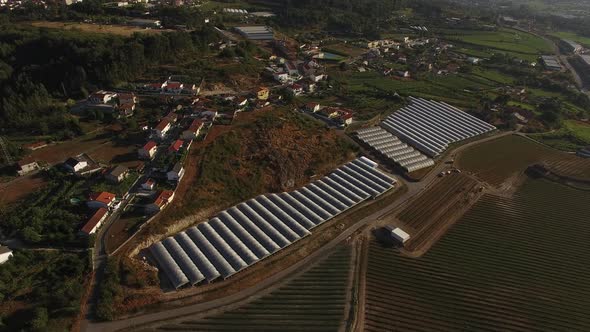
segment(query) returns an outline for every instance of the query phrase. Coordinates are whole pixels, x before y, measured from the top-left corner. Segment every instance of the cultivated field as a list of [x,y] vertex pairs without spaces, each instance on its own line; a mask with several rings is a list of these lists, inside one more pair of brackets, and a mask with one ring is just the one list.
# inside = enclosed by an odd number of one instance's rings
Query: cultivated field
[[58,29],[69,30],[75,30],[84,32],[114,34],[124,36],[130,36],[136,33],[146,33],[153,34],[171,30],[153,29],[145,29],[137,27],[118,25],[112,25],[96,24],[72,22],[61,22],[39,21],[29,23],[33,26],[38,27]]
[[528,180],[511,199],[486,194],[432,250],[418,260],[401,256],[374,241],[369,248],[365,327],[365,331],[553,331],[590,331],[590,316],[587,311],[590,304],[590,267],[587,263],[590,257],[588,217],[590,213],[590,192],[577,190],[544,180]]
[[476,180],[466,175],[454,173],[445,177],[401,211],[398,217],[405,227],[403,229],[411,235],[410,241],[405,244],[405,249],[420,255],[426,249],[427,249],[439,238],[443,235],[446,231],[479,197],[479,188],[481,187]]
[[351,254],[350,247],[342,246],[326,259],[294,279],[265,296],[234,310],[219,315],[201,319],[188,319],[179,323],[160,326],[157,330],[162,331],[326,331],[336,331],[343,322],[345,315]]
[[513,29],[500,29],[496,31],[460,30],[445,30],[444,33],[448,39],[466,44],[470,48],[475,48],[487,53],[502,52],[525,60],[536,61],[539,55],[552,53],[551,46],[543,39],[534,35]]
[[533,141],[516,135],[512,135],[486,142],[468,149],[461,154],[457,160],[458,166],[463,170],[473,173],[479,178],[494,186],[500,186],[507,180],[519,175],[529,166],[536,163],[546,163],[554,170],[563,175],[581,178],[590,178],[590,160],[581,158],[546,147]]

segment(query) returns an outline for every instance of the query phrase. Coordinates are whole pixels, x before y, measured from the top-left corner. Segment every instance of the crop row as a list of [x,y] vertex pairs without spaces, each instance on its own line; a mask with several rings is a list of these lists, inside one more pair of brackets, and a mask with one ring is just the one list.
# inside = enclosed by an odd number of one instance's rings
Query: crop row
[[590,194],[544,180],[528,180],[512,199],[485,195],[442,240],[421,259],[413,259],[400,256],[390,249],[382,247],[376,241],[371,244],[368,258],[365,330],[370,331],[396,330],[413,331],[452,331],[463,330],[492,331],[521,331],[540,330],[553,331],[576,330],[590,330],[590,317],[587,313],[590,302],[590,266],[586,263],[590,257],[589,237]]

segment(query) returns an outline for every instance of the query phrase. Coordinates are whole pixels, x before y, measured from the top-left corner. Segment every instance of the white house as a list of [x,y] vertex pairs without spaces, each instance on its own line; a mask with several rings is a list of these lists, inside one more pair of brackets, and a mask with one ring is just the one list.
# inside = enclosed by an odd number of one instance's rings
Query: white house
[[2,264],[9,260],[13,255],[13,253],[11,249],[5,246],[1,246],[0,244],[0,264]]
[[95,233],[96,231],[108,217],[108,210],[102,207],[97,210],[89,220],[82,228],[80,232],[86,235],[89,235]]
[[88,162],[85,160],[79,157],[72,157],[67,159],[64,163],[64,167],[70,171],[75,173],[80,171],[85,168],[88,167]]
[[184,168],[180,162],[177,162],[171,170],[167,172],[167,179],[170,181],[179,181],[183,176],[185,172]]
[[166,134],[171,128],[171,124],[169,119],[167,118],[164,119],[153,129],[158,137],[163,138]]
[[298,75],[299,73],[299,71],[297,67],[293,62],[290,61],[285,63],[285,69],[289,75]]
[[149,141],[149,142],[145,144],[143,148],[138,149],[138,154],[140,158],[145,159],[152,159],[155,155],[157,151],[157,143],[153,141]]
[[148,178],[145,182],[141,184],[141,188],[145,190],[152,190],[155,188],[156,182],[154,179],[150,178]]
[[18,162],[18,168],[17,173],[21,176],[22,176],[34,171],[39,168],[37,162],[33,161],[28,161],[22,160]]
[[160,192],[156,198],[153,203],[150,204],[145,207],[146,213],[151,214],[159,212],[172,202],[174,198],[174,191],[169,190],[165,190]]
[[296,97],[304,92],[303,86],[297,83],[295,83],[288,88]]
[[289,74],[285,72],[278,72],[280,73],[275,73],[273,76],[276,81],[283,83],[289,80]]
[[195,119],[191,124],[188,129],[183,132],[182,138],[186,140],[192,140],[197,138],[204,125],[202,121]]
[[117,97],[117,93],[101,90],[92,94],[88,97],[88,101],[91,103],[96,104],[106,104]]
[[307,104],[306,107],[309,112],[313,112],[313,113],[317,112],[321,109],[321,105],[319,103],[311,102]]

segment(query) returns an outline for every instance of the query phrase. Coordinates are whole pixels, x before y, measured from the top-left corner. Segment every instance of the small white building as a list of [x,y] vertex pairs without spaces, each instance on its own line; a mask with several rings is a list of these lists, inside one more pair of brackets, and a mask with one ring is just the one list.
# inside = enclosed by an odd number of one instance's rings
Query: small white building
[[85,168],[88,167],[88,162],[79,157],[72,157],[67,159],[64,163],[64,167],[70,171],[75,173],[80,171]]
[[410,235],[400,228],[399,227],[387,226],[386,228],[390,234],[391,238],[394,240],[399,242],[403,244],[405,243],[410,239]]
[[13,253],[11,249],[5,246],[0,246],[0,264],[2,264],[9,260],[13,255]]

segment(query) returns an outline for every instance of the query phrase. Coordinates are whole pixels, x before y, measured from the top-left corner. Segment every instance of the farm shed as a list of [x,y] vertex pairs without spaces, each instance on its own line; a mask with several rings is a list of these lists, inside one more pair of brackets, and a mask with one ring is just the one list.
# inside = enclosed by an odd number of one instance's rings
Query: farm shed
[[271,28],[266,26],[243,26],[234,28],[243,36],[248,39],[253,40],[274,40],[274,34]]
[[152,251],[156,261],[176,288],[189,283],[194,285],[203,281],[210,282],[219,278],[225,279],[309,235],[314,228],[368,199],[381,195],[394,187],[396,180],[377,169],[377,164],[369,159],[362,157],[340,167],[327,176],[295,191],[276,194],[261,195],[223,211],[211,219],[154,245]]
[[420,98],[410,97],[410,104],[389,116],[380,124],[384,129],[431,157],[437,157],[447,149],[450,144],[468,139],[495,130],[495,127],[459,109],[442,102],[437,102]]
[[402,243],[402,244],[406,242],[410,239],[410,235],[400,228],[399,227],[387,226],[386,228],[390,234],[391,238],[396,241]]

